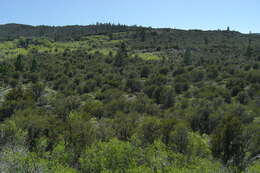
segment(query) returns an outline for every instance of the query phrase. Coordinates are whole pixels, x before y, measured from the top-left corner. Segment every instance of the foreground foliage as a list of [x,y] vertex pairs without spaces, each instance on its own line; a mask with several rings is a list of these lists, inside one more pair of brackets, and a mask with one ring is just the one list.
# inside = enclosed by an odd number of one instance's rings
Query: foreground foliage
[[[90,26],[86,28],[78,26],[59,28],[62,32],[57,35],[52,35],[55,28],[22,26],[20,31],[15,30],[19,25],[3,26],[9,29],[14,27],[15,33],[10,36],[5,32],[1,32],[0,54],[0,172],[104,172],[148,173],[152,172],[201,173],[239,172],[250,173],[260,172],[259,164],[260,144],[260,106],[260,37],[252,34],[248,35],[230,31],[188,31],[165,29],[157,29],[106,24],[96,26]],[[26,28],[33,32],[27,32],[25,28]]]

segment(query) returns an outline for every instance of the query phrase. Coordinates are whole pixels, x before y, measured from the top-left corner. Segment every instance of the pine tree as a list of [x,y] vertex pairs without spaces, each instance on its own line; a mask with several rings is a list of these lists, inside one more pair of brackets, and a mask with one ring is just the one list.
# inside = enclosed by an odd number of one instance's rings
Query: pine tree
[[163,104],[163,108],[168,108],[172,106],[173,106],[174,102],[173,89],[169,89],[168,92],[167,90],[164,96]]
[[243,129],[241,121],[236,117],[235,116],[231,116],[229,115],[223,120],[222,124],[215,132],[212,139],[212,147],[213,155],[222,159],[223,162],[228,165],[236,166],[241,169],[242,164],[245,153],[244,150],[244,145],[245,143],[243,139]]
[[14,65],[15,65],[15,70],[18,71],[22,71],[23,69],[22,57],[24,57],[22,55],[18,55],[16,61]]
[[251,44],[251,40],[249,40],[249,42],[245,55],[246,56],[249,58],[252,56],[253,52],[253,50]]
[[146,38],[146,34],[144,29],[142,29],[140,33],[141,41],[141,42],[145,42]]
[[108,34],[109,40],[113,40],[113,33],[111,32]]
[[230,31],[230,27],[228,25],[227,29],[228,33]]
[[37,62],[35,58],[33,58],[31,66],[31,70],[30,68],[31,72],[36,72],[37,70]]
[[184,58],[184,64],[186,65],[190,65],[191,63],[191,53],[190,49],[188,49],[185,51]]
[[118,67],[122,67],[125,63],[125,61],[127,57],[127,52],[126,45],[125,43],[121,43],[120,47],[116,55],[114,65]]

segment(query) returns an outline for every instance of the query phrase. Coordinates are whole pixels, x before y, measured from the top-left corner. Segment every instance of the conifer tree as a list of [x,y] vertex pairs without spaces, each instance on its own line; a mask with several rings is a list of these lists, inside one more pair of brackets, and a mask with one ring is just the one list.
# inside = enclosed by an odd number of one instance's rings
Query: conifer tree
[[191,65],[191,53],[190,49],[188,49],[185,51],[184,58],[184,64],[187,65]]
[[37,71],[37,62],[35,58],[33,58],[31,66],[31,70],[30,68],[31,72],[33,72]]
[[124,64],[127,56],[127,52],[126,45],[125,43],[121,43],[120,47],[116,55],[114,65],[118,67],[122,67]]
[[15,70],[18,71],[22,71],[23,69],[22,57],[24,57],[22,55],[18,55],[16,61],[14,65],[15,65]]
[[212,147],[213,155],[222,159],[223,163],[229,165],[236,166],[241,169],[242,164],[245,153],[244,150],[244,145],[245,143],[243,139],[243,129],[241,121],[236,117],[235,116],[231,116],[229,115],[224,119],[222,123],[219,127],[215,132],[213,136],[212,143]]

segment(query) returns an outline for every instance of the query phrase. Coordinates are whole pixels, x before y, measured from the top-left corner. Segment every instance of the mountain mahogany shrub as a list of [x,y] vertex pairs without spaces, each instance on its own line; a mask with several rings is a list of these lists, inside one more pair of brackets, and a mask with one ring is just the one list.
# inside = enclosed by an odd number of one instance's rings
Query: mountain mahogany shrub
[[16,147],[15,147],[11,149],[9,148],[5,148],[5,149],[1,151],[0,162],[1,168],[0,166],[0,171],[3,172],[19,172],[23,173],[30,172],[40,172],[59,173],[75,173],[79,172],[75,170],[75,169],[64,166],[58,163],[54,160],[50,159],[39,158],[36,153],[31,153],[26,150],[27,149]]
[[99,142],[96,144],[87,148],[80,158],[80,169],[84,172],[102,172],[106,171],[119,172],[124,172],[128,169],[132,167],[135,167],[138,161],[138,154],[140,154],[137,149],[128,142],[123,142],[116,139],[113,139],[106,143]]
[[247,173],[255,173],[259,172],[260,168],[260,164],[259,161],[256,161],[252,163],[246,170],[246,171],[243,172]]
[[144,117],[141,121],[141,122],[138,127],[136,132],[138,137],[144,144],[144,145],[151,144],[157,139],[160,139],[162,135],[161,130],[161,123],[160,119],[159,119],[155,117]]

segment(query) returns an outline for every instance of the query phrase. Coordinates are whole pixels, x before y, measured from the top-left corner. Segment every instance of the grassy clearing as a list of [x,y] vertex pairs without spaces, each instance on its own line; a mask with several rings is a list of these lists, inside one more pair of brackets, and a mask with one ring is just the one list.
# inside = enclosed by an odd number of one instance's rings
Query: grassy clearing
[[111,51],[114,56],[116,52],[113,50],[109,48],[103,48],[99,49],[94,49],[88,52],[91,54],[96,54],[94,53],[99,52],[101,54],[105,55],[109,55],[109,54]]
[[[18,54],[27,55],[30,51],[31,49],[35,49],[39,52],[57,52],[61,53],[62,52],[66,49],[72,50],[76,50],[80,48],[87,50],[90,54],[94,54],[98,52],[104,55],[109,55],[110,51],[114,56],[116,52],[113,48],[115,47],[115,46],[120,44],[123,40],[109,40],[109,36],[105,35],[95,35],[91,36],[88,36],[84,37],[81,41],[65,42],[50,42],[48,46],[40,45],[28,45],[30,46],[26,49],[22,48],[17,48],[17,44],[13,41],[8,41],[0,43],[0,61],[3,61],[17,57]],[[124,33],[119,33],[119,35],[117,33],[117,37],[118,36],[123,34],[124,36]],[[150,55],[150,59],[156,58],[151,56]],[[145,58],[145,57],[141,55],[141,56]]]
[[109,40],[109,37],[105,35],[95,35],[91,36],[88,36],[83,38],[82,40],[83,40],[86,41],[84,40],[89,41],[105,41]]
[[162,58],[160,57],[159,56],[152,53],[136,53],[138,54],[133,54],[132,57],[136,56],[139,57],[144,60],[159,60]]
[[[98,52],[103,55],[108,56],[111,51],[114,56],[116,54],[116,50],[114,49],[116,45],[120,45],[123,40],[119,39],[109,40],[109,37],[106,35],[93,35],[95,36],[90,36],[84,37],[81,41],[65,42],[57,42],[51,43],[47,46],[41,45],[28,45],[30,46],[26,49],[22,48],[17,48],[16,44],[13,42],[6,42],[0,43],[0,61],[3,61],[17,57],[18,54],[27,55],[30,51],[31,49],[35,49],[39,52],[56,52],[60,53],[64,51],[66,49],[72,50],[76,50],[80,48],[86,49],[88,53],[93,54],[97,53]],[[137,53],[130,56],[132,57],[137,56],[145,60],[157,60],[162,59],[157,55],[153,53]],[[123,36],[127,33],[116,33],[115,37]]]

